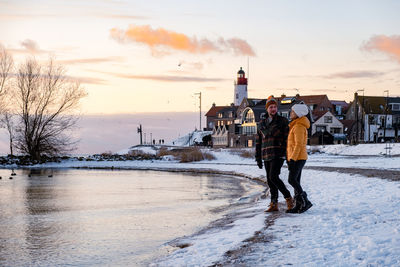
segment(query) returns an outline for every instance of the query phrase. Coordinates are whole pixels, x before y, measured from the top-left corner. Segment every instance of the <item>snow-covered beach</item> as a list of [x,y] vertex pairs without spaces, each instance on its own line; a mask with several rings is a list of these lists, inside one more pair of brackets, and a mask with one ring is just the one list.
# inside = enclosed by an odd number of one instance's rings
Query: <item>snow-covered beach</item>
[[[310,154],[302,176],[302,182],[314,206],[304,214],[285,214],[284,199],[280,196],[280,213],[268,214],[263,212],[268,203],[268,199],[257,199],[250,208],[241,209],[224,221],[224,226],[209,227],[191,236],[186,236],[165,244],[165,246],[175,246],[173,252],[166,257],[158,260],[151,265],[158,266],[208,266],[213,265],[232,266],[283,266],[287,265],[302,266],[393,266],[400,264],[400,182],[386,179],[379,176],[379,171],[391,170],[395,178],[400,176],[400,144],[391,144],[391,157],[385,156],[386,144],[343,146],[343,145],[318,147],[319,153]],[[161,160],[125,161],[65,161],[61,163],[49,163],[32,167],[45,168],[100,168],[203,172],[208,173],[234,174],[252,179],[265,181],[265,171],[257,168],[253,158],[243,158],[234,150],[223,149],[207,151],[215,156],[215,160],[186,163],[180,163],[168,156]],[[287,182],[287,169],[283,166],[281,174],[282,179]],[[362,170],[361,174],[349,173],[348,168]],[[153,147],[140,147],[148,153],[152,153]],[[327,166],[332,169],[326,171]]]

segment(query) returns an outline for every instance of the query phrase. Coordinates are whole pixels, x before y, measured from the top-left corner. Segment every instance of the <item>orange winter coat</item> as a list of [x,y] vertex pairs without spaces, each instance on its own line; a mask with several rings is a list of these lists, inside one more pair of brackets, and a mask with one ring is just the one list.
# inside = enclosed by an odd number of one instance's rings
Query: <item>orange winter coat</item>
[[287,146],[287,160],[293,159],[294,161],[301,160],[307,160],[308,157],[306,147],[308,134],[307,130],[310,126],[310,123],[307,117],[303,116],[292,121],[289,125],[290,130],[289,131]]

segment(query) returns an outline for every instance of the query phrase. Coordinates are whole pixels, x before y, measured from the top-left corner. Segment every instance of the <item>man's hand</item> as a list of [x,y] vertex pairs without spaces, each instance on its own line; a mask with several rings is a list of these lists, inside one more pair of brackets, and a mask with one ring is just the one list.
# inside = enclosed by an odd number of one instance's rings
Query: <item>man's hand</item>
[[256,162],[257,160],[257,164],[260,170],[261,169],[263,168],[263,164],[261,159],[257,159]]
[[295,163],[293,159],[289,160],[291,161],[287,161],[288,169],[290,171],[292,171],[294,167]]

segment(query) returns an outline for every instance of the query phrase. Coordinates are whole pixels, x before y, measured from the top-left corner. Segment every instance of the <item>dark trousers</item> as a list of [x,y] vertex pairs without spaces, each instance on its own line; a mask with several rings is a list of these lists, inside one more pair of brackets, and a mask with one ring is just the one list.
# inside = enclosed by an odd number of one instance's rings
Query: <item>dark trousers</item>
[[279,194],[278,190],[282,193],[285,198],[287,198],[291,197],[290,191],[288,190],[283,182],[279,177],[280,171],[284,161],[283,159],[272,159],[274,160],[264,161],[265,171],[266,169],[267,182],[270,189],[271,198],[271,202],[277,203],[278,201],[278,194]]
[[306,162],[306,160],[297,160],[299,161],[294,161],[294,163],[290,166],[289,175],[288,181],[291,186],[293,186],[295,194],[296,195],[300,194],[304,191],[303,190],[300,184],[302,170]]

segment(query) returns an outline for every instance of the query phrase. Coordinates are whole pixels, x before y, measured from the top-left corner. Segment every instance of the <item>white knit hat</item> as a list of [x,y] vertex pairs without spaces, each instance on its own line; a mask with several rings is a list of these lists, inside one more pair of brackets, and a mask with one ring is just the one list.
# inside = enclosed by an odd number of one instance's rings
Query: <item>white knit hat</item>
[[294,105],[293,105],[291,109],[295,112],[298,117],[306,116],[309,112],[308,107],[304,104],[296,104]]

